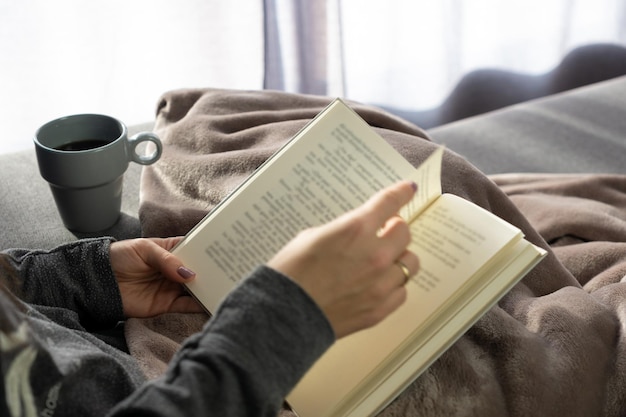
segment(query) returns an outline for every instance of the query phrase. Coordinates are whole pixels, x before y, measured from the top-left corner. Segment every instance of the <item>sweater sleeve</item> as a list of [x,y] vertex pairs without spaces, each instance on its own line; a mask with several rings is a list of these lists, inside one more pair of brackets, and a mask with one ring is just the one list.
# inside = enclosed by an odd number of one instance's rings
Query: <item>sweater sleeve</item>
[[55,307],[72,310],[77,314],[82,325],[87,329],[96,329],[113,325],[124,318],[121,297],[109,260],[109,249],[112,239],[107,238],[79,240],[47,251],[39,250],[12,249],[2,252],[8,256],[9,265],[4,267],[12,269],[0,277],[0,281],[5,285],[17,296],[27,303],[49,307]]
[[326,317],[313,300],[294,281],[267,267],[260,267],[227,297],[202,332],[189,339],[172,362],[165,376],[142,387],[114,411],[114,416],[171,416],[196,415],[219,416],[259,416],[276,417],[284,398],[309,368],[334,341],[334,333]]

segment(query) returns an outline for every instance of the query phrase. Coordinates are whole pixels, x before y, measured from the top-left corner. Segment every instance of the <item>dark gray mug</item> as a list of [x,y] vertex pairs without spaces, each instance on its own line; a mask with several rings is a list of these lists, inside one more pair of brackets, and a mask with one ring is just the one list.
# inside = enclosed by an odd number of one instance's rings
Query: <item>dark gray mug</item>
[[[152,164],[161,157],[162,145],[158,136],[150,132],[141,132],[128,139],[126,126],[120,121],[113,117],[97,114],[79,114],[61,118],[48,122],[37,130],[34,141],[39,168],[41,175],[49,184],[64,225],[71,231],[88,233],[102,231],[114,225],[120,217],[123,176],[131,161],[144,165]],[[150,155],[143,155],[139,153],[138,145],[144,142],[152,142],[145,148],[152,147]]]

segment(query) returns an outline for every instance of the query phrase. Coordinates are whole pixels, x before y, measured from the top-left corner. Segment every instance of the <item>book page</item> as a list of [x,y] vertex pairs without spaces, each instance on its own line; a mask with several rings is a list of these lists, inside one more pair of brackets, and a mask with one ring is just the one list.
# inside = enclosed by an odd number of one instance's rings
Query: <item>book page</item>
[[336,101],[312,123],[274,157],[253,174],[251,178],[228,198],[227,203],[218,206],[174,251],[199,277],[187,286],[209,311],[214,309],[225,294],[254,268],[265,262],[301,230],[325,223],[360,205],[377,191],[412,174],[416,169],[376,133],[353,111],[340,101]]
[[439,147],[406,179],[414,182],[417,186],[417,190],[412,200],[400,210],[400,215],[408,224],[417,217],[425,208],[442,194],[441,183],[441,171],[444,147]]
[[412,280],[421,295],[436,304],[440,304],[469,279],[483,268],[488,267],[488,263],[499,251],[524,237],[520,230],[481,208],[457,196],[450,194],[444,194],[411,223],[412,242],[408,248],[420,256],[420,270]]

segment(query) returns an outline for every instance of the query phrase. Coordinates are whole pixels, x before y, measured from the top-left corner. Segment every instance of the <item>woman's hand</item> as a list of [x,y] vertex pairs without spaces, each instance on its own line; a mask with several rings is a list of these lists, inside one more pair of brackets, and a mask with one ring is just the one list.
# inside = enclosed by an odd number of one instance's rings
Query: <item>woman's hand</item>
[[294,279],[316,301],[329,320],[338,338],[376,324],[400,306],[406,299],[405,282],[419,270],[419,260],[415,254],[406,249],[411,239],[408,226],[397,214],[402,207],[411,200],[416,189],[415,183],[402,182],[382,190],[360,207],[323,226],[309,229],[301,233],[270,260],[267,265]]
[[157,238],[125,240],[111,243],[110,252],[110,262],[118,283],[122,299],[124,312],[127,317],[149,317],[168,312],[203,312],[202,307],[189,295],[185,291],[181,284],[191,280],[196,276],[193,272],[187,269],[177,257],[169,251],[183,238],[177,237],[164,239]]

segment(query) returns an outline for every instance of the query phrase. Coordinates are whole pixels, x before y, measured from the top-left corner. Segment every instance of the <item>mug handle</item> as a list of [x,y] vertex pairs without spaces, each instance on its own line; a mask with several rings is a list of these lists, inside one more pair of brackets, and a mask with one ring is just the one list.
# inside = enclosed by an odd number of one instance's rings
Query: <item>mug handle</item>
[[[154,163],[161,157],[162,151],[162,144],[159,137],[155,134],[151,132],[140,132],[128,139],[128,145],[130,152],[130,156],[133,161],[142,165],[149,165]],[[142,155],[137,152],[137,146],[142,143],[150,141],[155,145],[155,150],[149,155]]]

